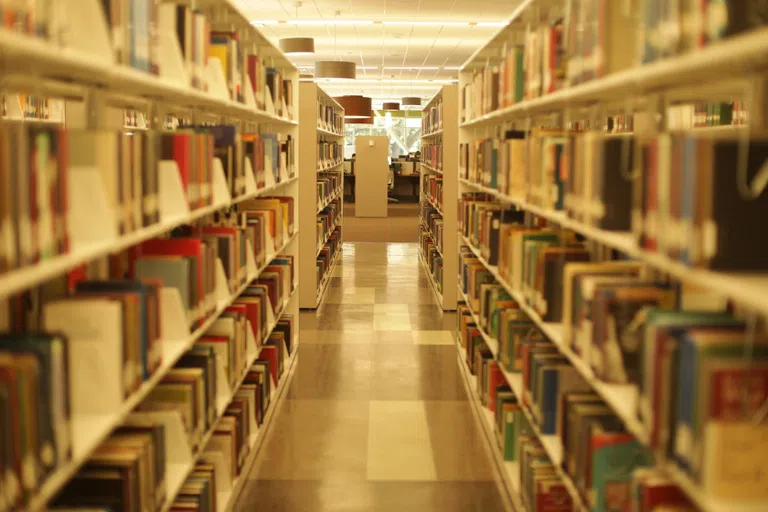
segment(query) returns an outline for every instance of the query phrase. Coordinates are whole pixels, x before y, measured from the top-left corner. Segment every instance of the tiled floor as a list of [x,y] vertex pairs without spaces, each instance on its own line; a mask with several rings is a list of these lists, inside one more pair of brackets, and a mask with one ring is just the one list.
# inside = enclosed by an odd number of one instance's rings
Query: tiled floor
[[505,509],[461,379],[452,334],[455,318],[436,307],[428,279],[419,264],[417,244],[344,243],[343,259],[336,269],[323,305],[315,312],[301,312],[299,360],[287,396],[275,418],[237,509],[273,511],[388,511],[493,512]]

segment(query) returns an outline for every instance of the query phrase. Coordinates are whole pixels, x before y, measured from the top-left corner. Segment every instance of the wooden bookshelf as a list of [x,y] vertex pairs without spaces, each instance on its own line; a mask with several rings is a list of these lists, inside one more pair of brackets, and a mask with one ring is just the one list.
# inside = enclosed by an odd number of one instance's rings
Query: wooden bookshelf
[[[318,278],[317,268],[318,260],[324,247],[328,244],[332,234],[337,230],[341,237],[343,216],[343,156],[344,132],[344,110],[337,102],[313,82],[300,82],[299,87],[299,140],[300,190],[302,200],[299,205],[299,215],[304,226],[309,226],[313,228],[303,230],[300,239],[301,256],[299,262],[299,273],[302,284],[299,301],[301,308],[313,309],[318,307],[322,301],[335,266],[339,260],[341,249],[341,239],[337,251],[333,256],[324,274]],[[324,209],[332,204],[338,204],[340,209],[329,230],[321,236],[314,228]],[[318,188],[318,179],[322,176],[334,175],[337,179],[339,185],[329,190],[320,198]],[[336,144],[339,152],[332,158],[320,153],[319,146],[325,143]]]
[[[440,169],[422,163],[419,167],[421,175],[420,186],[420,205],[429,204],[440,214],[443,220],[443,247],[439,249],[443,262],[443,280],[440,291],[428,266],[428,259],[422,251],[420,260],[427,273],[434,292],[442,309],[450,312],[456,309],[457,300],[456,293],[456,276],[458,272],[457,245],[457,235],[458,153],[458,87],[454,85],[445,85],[426,105],[423,110],[422,130],[428,129],[429,133],[422,133],[422,147],[426,144],[442,144],[442,165]],[[435,201],[425,193],[425,179],[427,175],[442,177],[442,202]],[[424,118],[433,106],[442,105],[439,126],[429,126]],[[420,227],[425,224],[424,219],[420,219]]]
[[[99,0],[80,0],[65,2],[67,30],[46,39],[0,28],[0,52],[4,56],[3,73],[7,80],[6,98],[12,99],[4,123],[63,124],[67,130],[142,131],[169,132],[163,124],[166,115],[185,119],[191,124],[203,123],[237,125],[238,130],[278,134],[280,142],[297,139],[298,71],[247,19],[232,0],[197,0],[196,7],[211,23],[211,28],[237,32],[241,40],[248,40],[248,51],[260,55],[262,68],[276,68],[291,84],[289,94],[293,101],[275,102],[267,89],[257,101],[245,69],[243,73],[243,98],[231,99],[220,65],[201,69],[209,90],[191,87],[190,70],[183,60],[175,32],[157,37],[157,75],[116,62],[112,34]],[[108,257],[151,239],[165,236],[176,228],[212,221],[212,217],[248,200],[278,195],[293,197],[298,210],[299,188],[295,154],[288,152],[275,177],[270,169],[265,183],[256,184],[254,163],[238,152],[232,164],[244,169],[244,192],[233,196],[220,158],[213,158],[211,204],[191,209],[178,165],[172,160],[155,160],[160,187],[157,199],[158,221],[121,233],[115,208],[110,207],[99,167],[81,168],[69,173],[67,186],[69,250],[0,274],[0,298],[6,307],[9,298],[24,292],[38,293],[37,287],[64,280],[70,271],[80,267],[104,265]],[[73,414],[68,423],[73,453],[44,476],[19,508],[25,510],[45,510],[106,439],[139,407],[190,348],[214,325],[245,289],[263,274],[274,259],[290,255],[298,259],[300,229],[296,219],[292,235],[286,232],[281,245],[272,248],[267,245],[258,264],[253,249],[246,247],[247,268],[241,285],[232,288],[220,258],[216,260],[214,310],[196,329],[189,326],[186,305],[176,287],[161,287],[159,312],[161,365],[131,394],[111,404],[107,411]],[[216,415],[198,447],[183,454],[186,440],[170,437],[174,431],[184,433],[180,418],[168,435],[165,500],[158,508],[169,511],[183,482],[195,466],[226,409],[246,377],[244,373],[232,387],[216,381]],[[253,432],[249,443],[251,464],[297,358],[298,324],[296,320],[292,357],[285,360],[287,370],[277,387],[261,431]],[[29,92],[54,98],[56,113],[45,119],[25,118],[15,95]],[[298,318],[298,278],[292,291],[280,298],[263,329],[268,337],[284,314]],[[245,478],[235,479],[233,488],[219,493],[219,507],[232,509]],[[246,368],[259,358],[262,348],[253,337],[246,340],[243,360]],[[125,126],[125,109],[152,113],[141,126]],[[104,363],[104,378],[118,378],[110,365]],[[78,373],[78,365],[87,361],[70,361],[69,373]],[[93,381],[93,395],[99,395],[103,381]],[[101,365],[103,361],[89,361],[87,365]],[[119,340],[102,340],[105,344]]]
[[[651,134],[676,130],[711,132],[715,135],[730,132],[743,138],[764,128],[766,111],[766,52],[768,48],[768,30],[763,26],[745,33],[716,41],[686,53],[681,52],[640,64],[642,48],[635,48],[635,54],[622,56],[615,69],[587,80],[571,82],[570,75],[560,87],[504,104],[500,98],[498,108],[484,108],[471,114],[459,113],[459,141],[465,145],[477,139],[499,139],[509,130],[528,131],[539,126],[565,129],[572,120],[603,121],[609,116],[634,116],[634,135],[645,135],[646,126],[640,127],[638,120],[650,112],[662,120]],[[691,290],[715,302],[728,300],[745,321],[762,323],[768,315],[768,273],[757,271],[722,271],[686,264],[660,251],[649,251],[638,244],[636,232],[603,229],[569,215],[565,210],[542,207],[525,194],[513,195],[459,174],[457,196],[467,193],[482,193],[484,200],[524,211],[527,227],[543,220],[555,229],[573,231],[599,250],[611,249],[632,260],[643,263],[651,274],[681,284],[683,302]],[[625,431],[645,446],[649,446],[648,435],[638,416],[639,389],[636,385],[608,383],[598,378],[590,365],[565,342],[562,323],[544,321],[520,290],[514,288],[471,240],[459,233],[457,247],[468,247],[501,287],[519,304],[521,309],[621,422]],[[512,46],[524,46],[528,35],[539,25],[546,25],[567,15],[566,2],[557,0],[524,0],[514,11],[504,27],[466,61],[460,73],[459,103],[464,106],[469,100],[463,89],[475,85],[478,74],[497,72]],[[768,499],[716,499],[673,461],[660,461],[654,468],[677,486],[697,508],[706,512],[763,510],[768,507]],[[696,127],[685,116],[691,116],[691,104],[719,101],[748,101],[748,124]],[[590,505],[576,486],[574,478],[561,468],[564,455],[558,436],[542,434],[529,409],[524,406],[524,411],[574,504],[574,510],[590,510]],[[503,371],[506,381],[522,403],[523,384],[521,374]],[[495,357],[500,360],[499,342],[481,328],[480,333]],[[515,497],[519,492],[519,473],[503,480],[509,494]],[[487,82],[473,92],[486,101],[493,88]],[[479,318],[459,286],[459,302],[466,302],[479,328]],[[498,454],[500,449],[493,435],[488,435],[491,450]],[[460,355],[460,363],[469,380],[474,381]],[[749,448],[762,452],[768,448],[764,443]],[[631,11],[636,20],[642,20],[642,13]],[[488,409],[478,403],[482,414],[488,414]],[[515,162],[523,173],[524,162]],[[605,128],[592,125],[593,132]],[[474,158],[470,145],[469,158]],[[492,420],[489,429],[495,431]]]

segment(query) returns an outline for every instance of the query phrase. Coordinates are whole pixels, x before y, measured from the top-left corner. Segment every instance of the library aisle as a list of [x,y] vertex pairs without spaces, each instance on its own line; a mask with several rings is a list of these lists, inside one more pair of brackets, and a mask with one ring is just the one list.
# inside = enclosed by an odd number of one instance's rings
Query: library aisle
[[341,263],[334,271],[326,299],[316,311],[301,313],[299,360],[287,396],[279,409],[236,509],[240,510],[299,511],[475,511],[492,512],[505,509],[488,456],[462,381],[454,345],[455,315],[445,314],[435,302],[428,278],[418,259],[418,244],[344,243]]

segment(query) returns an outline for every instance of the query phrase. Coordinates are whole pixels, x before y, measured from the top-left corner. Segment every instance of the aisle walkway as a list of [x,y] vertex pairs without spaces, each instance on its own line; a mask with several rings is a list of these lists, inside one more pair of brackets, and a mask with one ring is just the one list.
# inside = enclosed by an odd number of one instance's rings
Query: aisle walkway
[[237,510],[309,512],[318,511],[387,511],[496,512],[504,509],[497,486],[459,373],[452,333],[455,329],[455,314],[443,314],[435,304],[427,277],[419,264],[417,244],[345,243],[342,264],[336,268],[325,303],[315,312],[301,313],[299,361],[286,399],[278,412]]

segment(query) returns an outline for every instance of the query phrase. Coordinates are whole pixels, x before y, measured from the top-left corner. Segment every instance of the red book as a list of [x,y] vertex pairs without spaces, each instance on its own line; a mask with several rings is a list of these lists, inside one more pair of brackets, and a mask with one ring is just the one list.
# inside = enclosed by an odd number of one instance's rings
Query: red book
[[256,297],[246,297],[244,298],[240,298],[235,304],[246,308],[246,312],[245,315],[248,320],[254,337],[256,341],[257,345],[261,345],[262,341],[261,331],[263,326],[261,324],[261,312],[262,304],[261,300]]
[[751,367],[749,368],[723,368],[713,370],[710,377],[709,402],[708,420],[729,421],[739,422],[747,421],[759,410],[768,397],[768,367]]
[[571,498],[564,484],[560,483],[555,483],[552,481],[547,480],[536,482],[535,510],[539,512],[572,512],[573,506]]
[[694,508],[692,504],[685,495],[674,483],[661,482],[643,482],[640,492],[641,496],[640,508],[639,512],[652,512],[659,507],[678,507],[682,508],[687,507]]
[[270,373],[272,377],[273,384],[276,386],[278,382],[278,362],[279,352],[277,346],[266,345],[262,347],[259,359],[257,360],[264,361],[268,361],[270,366]]
[[[257,96],[258,86],[258,80],[259,58],[257,55],[247,55],[247,73],[249,78],[251,82],[252,89],[256,97]],[[258,104],[258,98],[256,103]]]

